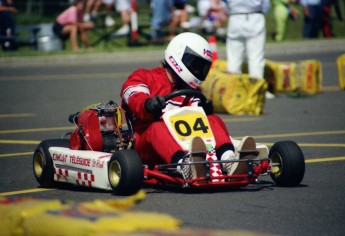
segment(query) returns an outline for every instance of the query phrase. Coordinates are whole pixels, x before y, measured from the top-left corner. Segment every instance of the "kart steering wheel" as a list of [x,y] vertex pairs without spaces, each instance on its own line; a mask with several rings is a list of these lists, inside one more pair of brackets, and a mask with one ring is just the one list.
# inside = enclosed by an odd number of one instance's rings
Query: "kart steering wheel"
[[164,97],[165,101],[167,101],[175,97],[183,95],[191,97],[196,97],[200,99],[200,104],[198,105],[202,106],[205,105],[207,99],[206,98],[200,91],[193,89],[183,89],[171,93],[165,96]]

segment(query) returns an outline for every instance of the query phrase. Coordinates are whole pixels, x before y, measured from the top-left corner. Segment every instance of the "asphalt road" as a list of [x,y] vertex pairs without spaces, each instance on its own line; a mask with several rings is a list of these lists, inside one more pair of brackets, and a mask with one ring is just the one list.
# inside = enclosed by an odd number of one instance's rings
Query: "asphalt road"
[[[260,184],[235,191],[196,193],[166,189],[146,188],[147,198],[135,206],[134,210],[156,211],[169,214],[181,220],[184,228],[194,228],[249,231],[255,234],[259,232],[280,235],[345,235],[344,222],[345,214],[343,174],[345,170],[345,92],[339,90],[335,59],[345,51],[329,50],[322,48],[322,52],[316,50],[312,53],[301,50],[297,52],[268,51],[267,58],[278,61],[297,61],[307,59],[317,59],[321,61],[323,70],[323,92],[315,96],[304,98],[293,98],[280,94],[276,99],[266,101],[264,114],[260,116],[233,116],[221,114],[232,136],[238,138],[248,135],[254,136],[257,141],[269,145],[281,140],[293,140],[301,146],[306,159],[306,173],[301,186],[293,188],[281,188],[274,185],[270,177],[263,177]],[[10,59],[6,62],[3,58],[0,69],[0,196],[34,197],[48,199],[65,199],[77,201],[90,201],[96,199],[121,198],[109,192],[73,187],[69,188],[45,190],[39,188],[32,172],[32,154],[36,146],[41,140],[60,137],[64,133],[71,130],[72,126],[67,120],[69,114],[80,110],[86,105],[98,102],[106,102],[111,99],[120,102],[119,93],[122,83],[130,72],[139,67],[153,67],[159,64],[159,53],[144,52],[139,59],[137,54],[111,56],[107,58],[92,60],[90,55],[87,60],[77,57],[65,61],[61,58],[37,59],[30,61]]]

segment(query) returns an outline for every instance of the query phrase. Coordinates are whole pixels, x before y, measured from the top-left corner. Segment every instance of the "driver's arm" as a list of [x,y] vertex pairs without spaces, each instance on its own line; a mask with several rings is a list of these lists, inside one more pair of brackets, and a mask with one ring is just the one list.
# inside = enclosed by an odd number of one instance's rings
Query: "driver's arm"
[[121,91],[121,97],[124,103],[126,103],[132,112],[135,116],[142,120],[153,120],[153,116],[144,109],[146,100],[150,97],[150,91],[148,86],[147,79],[145,76],[145,70],[139,69],[131,74],[124,84]]

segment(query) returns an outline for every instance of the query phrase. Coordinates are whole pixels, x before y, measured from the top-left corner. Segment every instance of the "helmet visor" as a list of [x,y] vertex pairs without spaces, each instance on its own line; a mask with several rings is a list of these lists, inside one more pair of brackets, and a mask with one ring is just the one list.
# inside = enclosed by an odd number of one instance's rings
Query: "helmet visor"
[[207,60],[199,55],[189,47],[186,47],[186,48],[183,55],[182,60],[183,63],[187,68],[195,77],[201,81],[205,80],[210,69],[212,62],[211,60]]

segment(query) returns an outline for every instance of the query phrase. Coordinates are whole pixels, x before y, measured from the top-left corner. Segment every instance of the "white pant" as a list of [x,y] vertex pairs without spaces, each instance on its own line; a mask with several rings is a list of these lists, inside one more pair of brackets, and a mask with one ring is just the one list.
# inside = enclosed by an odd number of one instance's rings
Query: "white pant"
[[242,64],[246,56],[248,63],[248,67],[250,76],[262,79],[264,75],[264,58],[266,34],[265,18],[263,14],[259,13],[254,13],[250,14],[236,14],[229,17],[226,45],[227,55],[227,70],[232,73],[241,74],[242,72]]

